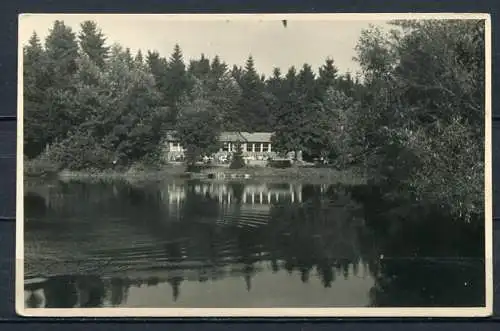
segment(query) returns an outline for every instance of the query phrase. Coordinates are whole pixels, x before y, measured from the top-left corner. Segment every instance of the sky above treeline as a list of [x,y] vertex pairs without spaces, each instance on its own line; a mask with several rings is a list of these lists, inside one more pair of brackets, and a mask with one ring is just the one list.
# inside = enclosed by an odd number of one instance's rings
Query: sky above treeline
[[[243,66],[249,55],[253,56],[257,72],[269,76],[275,66],[285,72],[291,65],[299,68],[305,63],[310,64],[315,71],[329,58],[333,58],[337,67],[341,73],[349,72],[355,74],[359,69],[357,62],[352,58],[356,56],[355,48],[362,30],[374,25],[385,29],[389,28],[387,21],[372,16],[368,19],[339,18],[317,15],[307,18],[299,16],[252,16],[176,15],[125,15],[55,14],[30,14],[21,16],[20,22],[19,39],[24,46],[34,31],[44,40],[55,20],[62,20],[76,32],[80,31],[80,24],[86,20],[94,20],[107,38],[108,45],[118,43],[125,47],[129,47],[134,54],[141,48],[144,54],[148,50],[157,50],[162,56],[169,57],[176,43],[181,47],[186,63],[192,59],[198,59],[202,53],[207,57],[212,58],[217,55],[230,66],[236,65]],[[286,28],[282,22],[282,18],[287,18]]]

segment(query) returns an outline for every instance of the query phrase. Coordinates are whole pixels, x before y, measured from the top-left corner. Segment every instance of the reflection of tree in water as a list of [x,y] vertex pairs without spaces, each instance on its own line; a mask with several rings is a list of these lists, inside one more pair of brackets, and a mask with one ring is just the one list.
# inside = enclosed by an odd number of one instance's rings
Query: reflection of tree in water
[[47,211],[46,201],[42,196],[35,192],[29,192],[29,191],[24,194],[24,199],[25,217],[28,218],[44,216]]
[[172,293],[173,299],[176,302],[180,294],[180,286],[184,278],[180,276],[174,276],[169,278],[168,277],[167,282],[171,285],[172,289]]
[[236,204],[241,204],[243,199],[243,196],[245,188],[245,184],[241,182],[229,182],[228,185],[231,189],[233,193],[233,195],[236,201]]
[[371,203],[366,203],[366,220],[375,238],[372,242],[364,241],[369,250],[377,252],[369,257],[370,272],[376,280],[370,294],[371,304],[376,306],[479,306],[484,304],[484,229],[482,219],[476,220],[470,224],[448,217],[438,208],[417,206],[402,204],[389,205],[385,202]]
[[70,308],[79,307],[83,308],[102,307],[108,294],[109,305],[114,306],[119,306],[126,302],[128,297],[128,293],[131,286],[157,286],[161,283],[167,282],[172,286],[174,302],[178,298],[183,277],[177,276],[170,277],[166,280],[162,280],[157,277],[152,277],[145,279],[130,279],[113,277],[107,281],[96,276],[58,276],[49,278],[47,281],[36,286],[28,286],[28,296],[26,302],[28,308],[40,307],[45,297],[45,308]]
[[186,196],[184,202],[181,214],[183,219],[191,220],[195,219],[199,217],[204,218],[215,218],[219,216],[219,205],[218,201],[210,196],[209,192],[206,192],[206,194],[200,194],[195,191],[195,186],[199,182],[193,182],[185,187],[186,192]]
[[26,303],[25,303],[27,308],[38,308],[42,307],[43,301],[43,299],[42,294],[35,290],[36,291],[30,291],[28,294],[28,298],[26,299]]
[[105,295],[105,287],[102,279],[98,277],[93,276],[91,277],[83,277],[78,280],[76,284],[79,294],[79,306],[84,308],[85,307],[99,307],[103,304],[103,300]]
[[236,238],[237,245],[235,250],[233,254],[237,256],[236,262],[243,264],[243,275],[245,282],[247,291],[251,291],[251,281],[256,271],[255,268],[254,263],[261,259],[256,255],[260,253],[258,247],[256,247],[259,241],[258,238],[260,235],[260,231],[256,231],[252,229],[244,229],[234,228],[234,235]]
[[76,280],[72,277],[60,276],[62,277],[58,277],[50,278],[44,285],[44,290],[46,301],[46,308],[74,307],[75,307],[78,301],[78,296],[76,284]]
[[[303,282],[308,282],[311,270],[315,268],[320,279],[325,287],[330,287],[336,276],[336,272],[342,272],[346,277],[350,267],[359,261],[358,238],[362,229],[354,220],[359,206],[348,206],[350,199],[341,186],[329,186],[325,187],[309,185],[303,185],[302,193],[303,203],[292,205],[277,205],[272,211],[272,224],[274,236],[279,238],[281,233],[286,234],[274,242],[282,242],[280,249],[285,268],[288,272],[299,271]],[[359,269],[353,267],[355,277]]]
[[93,276],[57,276],[50,278],[36,288],[27,289],[33,292],[31,292],[26,303],[28,307],[38,307],[43,300],[42,295],[45,299],[45,308],[63,308],[80,307],[84,308],[91,307],[99,307],[103,305],[104,299],[106,292],[106,286],[101,278]]
[[[309,282],[312,270],[316,270],[325,287],[329,287],[335,279],[335,270],[347,276],[349,266],[359,261],[359,254],[356,248],[359,228],[352,221],[352,212],[355,208],[347,210],[342,206],[331,207],[333,193],[336,199],[345,198],[345,192],[338,188],[321,192],[319,187],[305,185],[302,191],[304,202],[299,204],[280,203],[272,205],[269,223],[259,227],[231,226],[215,231],[216,223],[195,223],[197,227],[184,227],[182,236],[192,238],[199,249],[191,250],[187,260],[204,256],[207,261],[213,261],[213,256],[221,256],[219,248],[224,249],[225,254],[231,254],[235,262],[243,265],[242,273],[248,290],[251,290],[251,279],[256,272],[255,263],[264,259],[270,259],[272,270],[277,273],[282,266],[291,273],[296,270],[300,275],[301,282]],[[190,219],[197,213],[207,219],[207,204],[212,203],[211,199],[192,190],[188,190],[183,210],[183,218]],[[234,198],[231,207],[232,216],[238,218],[244,190],[244,184],[235,182],[229,184]],[[260,256],[263,251],[269,254],[266,258]],[[214,210],[216,206],[212,204],[210,208]],[[195,207],[199,210],[204,212],[194,211]],[[352,270],[358,271],[353,265]],[[200,281],[206,278],[200,277]]]
[[129,289],[129,285],[124,279],[120,278],[112,278],[110,281],[111,292],[111,296],[110,300],[112,306],[119,306],[119,305],[127,300]]
[[390,259],[380,262],[380,274],[375,277],[375,285],[370,292],[371,305],[380,307],[397,306],[438,306],[442,307],[465,306],[481,306],[485,304],[484,287],[484,263],[478,263],[441,261],[411,260],[396,260]]

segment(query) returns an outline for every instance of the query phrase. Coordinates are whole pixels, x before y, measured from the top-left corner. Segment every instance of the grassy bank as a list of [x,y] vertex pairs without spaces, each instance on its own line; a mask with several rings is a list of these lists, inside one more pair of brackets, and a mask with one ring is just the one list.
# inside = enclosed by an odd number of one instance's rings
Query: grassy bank
[[58,178],[63,180],[82,179],[80,180],[89,179],[107,179],[111,180],[116,179],[138,179],[142,180],[146,179],[157,180],[163,179],[167,177],[178,177],[184,174],[184,167],[170,166],[159,169],[145,169],[139,170],[135,169],[119,170],[114,170],[110,169],[101,171],[74,171],[64,170],[57,173]]
[[313,184],[342,183],[356,185],[367,183],[360,170],[354,169],[339,170],[331,168],[301,167],[294,167],[281,169],[277,168],[263,167],[247,167],[239,169],[230,169],[226,167],[214,169],[205,169],[201,171],[202,173],[217,172],[225,175],[225,180],[229,180],[233,176],[242,177],[249,174],[249,181],[256,180],[263,180],[267,182],[305,182]]
[[245,177],[250,181],[256,180],[270,182],[305,182],[318,184],[331,183],[362,184],[366,182],[364,176],[356,169],[338,170],[331,168],[303,167],[293,167],[284,169],[267,167],[246,167],[239,169],[231,169],[226,166],[201,166],[197,173],[186,173],[186,168],[184,164],[169,164],[158,167],[148,167],[135,165],[127,169],[85,170],[80,171],[60,170],[53,163],[37,161],[25,161],[24,168],[24,174],[26,178],[41,178],[45,177],[56,178],[63,180],[116,180],[120,179],[133,180],[160,180],[175,177],[189,177],[189,175],[194,175],[201,178],[208,177],[208,173],[216,173],[225,175],[223,179],[219,177],[218,181],[225,181],[233,179],[236,177],[241,178]]
[[80,180],[107,179],[111,180],[116,179],[160,179],[171,176],[181,176],[185,171],[185,166],[170,164],[159,166],[154,166],[134,165],[128,168],[113,168],[101,170],[96,169],[74,170],[60,169],[57,165],[50,162],[34,159],[36,160],[24,160],[24,178],[56,178],[64,180]]

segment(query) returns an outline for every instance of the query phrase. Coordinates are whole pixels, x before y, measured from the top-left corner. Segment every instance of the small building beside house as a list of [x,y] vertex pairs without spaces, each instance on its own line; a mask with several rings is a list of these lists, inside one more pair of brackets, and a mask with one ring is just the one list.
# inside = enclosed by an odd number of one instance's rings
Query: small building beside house
[[[247,132],[222,132],[220,136],[220,150],[212,156],[217,160],[222,160],[229,157],[232,153],[236,152],[237,145],[241,144],[243,155],[247,160],[267,160],[269,157],[274,158],[277,154],[273,149],[271,141],[272,132],[255,132],[251,133]],[[173,132],[168,132],[165,141],[165,152],[167,161],[183,160],[185,152],[185,150],[174,136]]]

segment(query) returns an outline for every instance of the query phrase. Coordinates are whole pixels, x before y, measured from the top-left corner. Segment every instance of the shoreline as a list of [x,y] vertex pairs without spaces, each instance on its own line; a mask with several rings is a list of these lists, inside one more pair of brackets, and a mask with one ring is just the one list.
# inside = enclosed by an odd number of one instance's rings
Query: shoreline
[[267,182],[305,182],[313,184],[337,183],[356,184],[366,184],[366,179],[357,168],[351,168],[344,170],[338,170],[333,168],[323,167],[295,167],[280,169],[282,168],[256,167],[246,167],[238,169],[231,169],[226,166],[219,166],[209,167],[202,169],[198,172],[186,172],[185,165],[174,165],[170,164],[160,169],[142,170],[130,170],[122,171],[116,170],[92,171],[71,171],[65,170],[57,172],[39,174],[35,174],[27,172],[24,173],[25,180],[48,179],[55,179],[64,181],[81,180],[86,181],[101,180],[154,181],[169,179],[192,179],[207,180],[217,182],[224,182],[244,180],[249,182],[265,180]]

